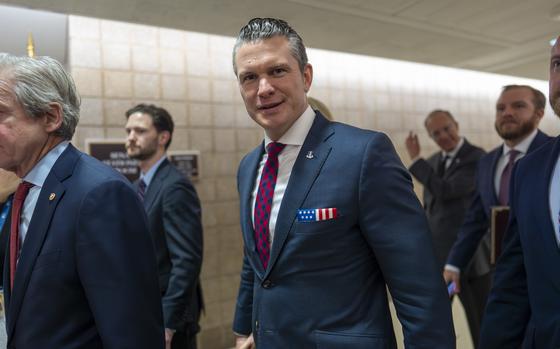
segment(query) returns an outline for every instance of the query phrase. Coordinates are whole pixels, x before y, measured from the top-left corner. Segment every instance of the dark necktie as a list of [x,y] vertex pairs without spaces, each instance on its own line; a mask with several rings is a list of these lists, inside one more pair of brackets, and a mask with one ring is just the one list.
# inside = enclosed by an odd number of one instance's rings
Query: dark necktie
[[19,257],[20,245],[20,238],[19,234],[20,218],[23,204],[28,193],[33,184],[27,182],[23,182],[19,184],[13,197],[10,233],[9,245],[10,271],[10,289],[13,289],[17,263]]
[[261,177],[257,193],[254,210],[255,241],[258,254],[265,269],[267,268],[270,255],[269,224],[273,196],[278,173],[278,154],[284,149],[285,144],[274,142],[267,146],[268,157],[264,166]]
[[140,179],[138,184],[137,193],[139,197],[142,202],[144,201],[145,192],[146,188],[146,184],[143,179]]
[[509,151],[509,157],[508,162],[502,173],[500,181],[499,193],[498,198],[500,204],[506,206],[509,202],[509,186],[511,175],[512,170],[514,166],[515,162],[517,156],[520,152],[514,149]]
[[450,160],[450,157],[446,155],[444,157],[443,155],[441,162],[439,163],[438,170],[438,175],[440,176],[444,176],[446,169],[446,165],[449,158]]

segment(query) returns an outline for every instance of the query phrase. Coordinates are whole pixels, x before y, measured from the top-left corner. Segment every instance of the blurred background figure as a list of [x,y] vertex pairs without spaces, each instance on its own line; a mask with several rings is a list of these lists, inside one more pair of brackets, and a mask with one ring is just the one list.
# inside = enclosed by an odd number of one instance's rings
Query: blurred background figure
[[[558,136],[518,162],[512,176],[510,204],[511,208],[509,225],[503,241],[503,252],[497,263],[493,287],[484,316],[481,335],[480,348],[522,348],[527,349],[560,348],[560,323],[559,319],[560,299],[560,256],[559,252],[560,238],[560,140]],[[550,63],[549,91],[550,103],[556,115],[560,117],[560,36],[552,49]]]
[[[450,251],[444,270],[444,277],[447,282],[456,282],[456,292],[463,292],[462,274],[468,272],[469,267],[477,269],[477,273],[481,279],[480,284],[479,295],[484,295],[479,301],[485,304],[490,290],[492,275],[492,267],[490,263],[490,217],[493,206],[508,206],[509,181],[512,169],[516,161],[549,141],[550,137],[537,129],[543,116],[546,103],[546,98],[543,93],[529,86],[523,85],[509,85],[504,87],[496,103],[495,129],[499,135],[505,142],[481,158],[478,166],[476,180],[476,189],[467,214],[454,244]],[[483,253],[485,258],[481,260],[473,259],[474,253]],[[483,317],[481,312],[478,317]]]
[[[426,130],[432,140],[436,143],[440,150],[432,155],[427,159],[421,158],[421,147],[417,135],[411,132],[407,138],[405,143],[407,151],[412,161],[408,171],[423,185],[423,203],[430,227],[435,251],[440,268],[444,266],[447,256],[455,240],[475,189],[475,177],[478,161],[485,153],[482,149],[469,143],[465,138],[460,136],[459,125],[451,113],[445,110],[433,110],[425,119]],[[487,291],[489,287],[489,278],[480,278],[477,272],[477,268],[473,268],[471,263],[462,274],[462,290],[459,296],[465,310],[473,343],[477,347],[481,320],[481,315],[484,309]],[[484,263],[486,256],[482,253],[477,253],[474,258],[478,263]]]

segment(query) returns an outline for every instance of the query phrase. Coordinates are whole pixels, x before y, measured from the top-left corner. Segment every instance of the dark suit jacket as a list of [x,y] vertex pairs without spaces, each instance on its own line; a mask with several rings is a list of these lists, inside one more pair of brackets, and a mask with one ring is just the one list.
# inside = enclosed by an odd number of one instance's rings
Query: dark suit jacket
[[[245,248],[241,281],[234,322],[234,331],[241,334],[253,333],[258,348],[344,348],[363,349],[396,347],[386,291],[388,286],[404,329],[405,342],[416,348],[455,348],[455,340],[449,300],[434,254],[425,215],[413,191],[411,178],[399,159],[389,139],[383,134],[328,121],[319,112],[297,157],[281,205],[276,224],[268,267],[265,271],[256,251],[252,221],[251,195],[264,149],[262,144],[241,160],[238,175],[241,211],[241,223]],[[297,222],[297,210],[316,208],[337,208],[340,217],[331,220],[310,222]],[[307,155],[311,150],[314,154],[310,160]]]
[[520,160],[515,167],[510,186],[511,209],[509,227],[504,239],[504,250],[497,263],[493,287],[484,316],[480,341],[480,348],[519,348],[523,341],[523,348],[560,348],[560,267],[560,254],[550,214],[549,195],[549,187],[553,171],[560,152],[560,138],[556,138],[536,151]]
[[202,297],[199,278],[202,261],[203,244],[200,203],[192,183],[166,159],[161,163],[145,193],[144,206],[148,216],[149,226],[152,239],[155,245],[162,300],[165,327],[181,331],[188,329],[193,333],[198,332],[198,321],[202,305]]
[[[148,349],[164,347],[163,325],[154,252],[142,206],[133,189],[126,179],[112,169],[69,145],[53,166],[40,193],[19,258],[13,289],[5,288],[8,348],[26,349],[99,348],[143,348]],[[9,285],[9,258],[5,259],[4,284]]]
[[[482,240],[483,247],[489,251],[489,234],[491,207],[500,205],[495,192],[494,177],[495,179],[495,169],[499,158],[502,154],[503,146],[501,145],[480,159],[477,175],[476,186],[476,191],[474,195],[468,212],[458,235],[457,239],[450,252],[447,263],[455,266],[463,270],[467,267]],[[530,153],[549,141],[551,138],[539,130],[536,136],[528,149],[528,153]],[[486,272],[490,271],[490,265],[488,259],[486,265],[479,268],[480,272]]]
[[[443,176],[437,173],[438,166],[443,161],[441,152],[436,153],[426,160],[422,159],[418,160],[408,169],[424,187],[424,206],[432,235],[432,239],[438,261],[442,269],[451,248],[456,239],[461,224],[468,209],[475,187],[475,178],[478,161],[486,153],[481,148],[471,145],[466,139]],[[474,258],[488,258],[481,253]]]

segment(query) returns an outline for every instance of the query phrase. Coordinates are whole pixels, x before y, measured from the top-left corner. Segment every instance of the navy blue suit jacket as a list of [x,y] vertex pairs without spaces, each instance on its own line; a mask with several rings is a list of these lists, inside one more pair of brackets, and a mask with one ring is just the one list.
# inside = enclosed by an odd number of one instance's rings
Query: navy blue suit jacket
[[504,247],[503,252],[497,263],[493,288],[490,295],[483,321],[479,348],[519,348],[523,342],[523,348],[560,348],[560,267],[560,252],[556,239],[550,213],[549,196],[549,187],[552,174],[560,153],[560,138],[556,138],[533,153],[521,159],[515,167],[510,188],[510,199],[511,207],[509,227],[504,239]]
[[[464,270],[468,266],[479,245],[489,230],[491,209],[494,206],[499,206],[500,204],[496,195],[494,182],[496,165],[503,151],[503,146],[501,145],[481,158],[479,162],[476,180],[476,190],[464,222],[459,232],[457,239],[450,252],[446,263],[452,265]],[[528,153],[530,153],[549,141],[552,138],[539,130],[536,136],[528,149]],[[474,266],[477,275],[481,275],[490,271],[489,256],[489,239],[484,247],[487,252],[488,258],[486,263]]]
[[[456,348],[449,300],[435,257],[424,212],[413,191],[411,178],[399,159],[389,139],[383,134],[328,121],[318,113],[294,164],[278,215],[268,268],[264,269],[256,251],[252,221],[251,195],[264,149],[262,144],[241,161],[238,174],[241,212],[241,223],[245,248],[241,280],[233,331],[243,334],[253,333],[258,348],[274,349],[295,348],[344,348],[363,349],[396,347],[386,291],[387,284],[404,330],[405,342],[408,348]],[[337,208],[340,217],[327,221],[299,222],[296,217],[298,209],[312,209],[316,208]],[[314,154],[311,159],[306,156],[311,150]]]
[[[148,231],[144,210],[136,194],[126,179],[112,169],[69,145],[53,166],[42,188],[22,247],[12,291],[5,287],[6,313],[8,348],[27,349],[61,349],[66,348],[117,349],[164,348],[163,323],[154,250]],[[9,258],[5,259],[4,284],[9,286]]]

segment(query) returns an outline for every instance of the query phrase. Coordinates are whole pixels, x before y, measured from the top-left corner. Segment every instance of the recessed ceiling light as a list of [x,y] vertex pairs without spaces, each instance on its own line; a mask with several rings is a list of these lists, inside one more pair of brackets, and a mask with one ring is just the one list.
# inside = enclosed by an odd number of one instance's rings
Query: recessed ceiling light
[[554,46],[557,40],[558,39],[551,39],[549,42],[550,46]]

